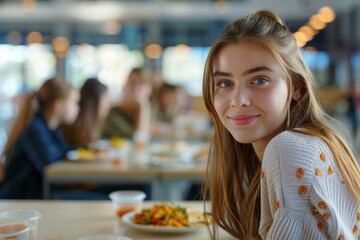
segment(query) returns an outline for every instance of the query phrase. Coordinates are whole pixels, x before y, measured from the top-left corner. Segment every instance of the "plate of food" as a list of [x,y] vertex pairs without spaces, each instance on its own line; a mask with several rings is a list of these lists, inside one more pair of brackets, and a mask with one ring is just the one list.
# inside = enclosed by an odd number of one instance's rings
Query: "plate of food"
[[175,233],[186,233],[193,232],[206,229],[208,223],[211,224],[212,220],[210,213],[204,213],[201,209],[197,208],[188,208],[180,206],[175,206],[167,204],[155,204],[153,207],[145,208],[140,212],[133,211],[123,215],[122,220],[125,224],[137,230],[152,232]]
[[105,151],[96,151],[85,148],[77,148],[79,149],[68,151],[66,154],[66,159],[72,161],[79,161],[81,162],[94,161],[98,159],[104,158],[107,156],[107,152]]

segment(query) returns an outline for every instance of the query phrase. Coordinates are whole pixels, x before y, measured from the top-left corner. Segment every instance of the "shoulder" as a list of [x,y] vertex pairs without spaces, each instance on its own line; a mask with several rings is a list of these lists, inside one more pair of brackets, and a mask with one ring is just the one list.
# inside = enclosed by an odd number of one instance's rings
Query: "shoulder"
[[43,117],[38,114],[36,114],[31,121],[23,133],[26,137],[35,138],[43,138],[47,136],[52,132],[49,128],[47,123]]
[[327,144],[323,140],[318,137],[308,135],[296,132],[290,131],[284,131],[273,138],[268,144],[265,150],[263,161],[263,167],[266,168],[277,166],[282,169],[296,169],[301,168],[312,169],[315,163],[322,159],[325,155],[331,158],[332,154]]
[[33,118],[32,119],[29,124],[29,128],[46,127],[47,127],[47,123],[45,119],[39,114],[35,114]]
[[268,155],[274,152],[281,155],[289,155],[293,156],[295,154],[313,154],[317,152],[322,149],[328,149],[327,144],[323,140],[318,137],[308,135],[296,132],[290,131],[284,131],[274,137],[268,144],[265,150],[265,154],[263,155]]

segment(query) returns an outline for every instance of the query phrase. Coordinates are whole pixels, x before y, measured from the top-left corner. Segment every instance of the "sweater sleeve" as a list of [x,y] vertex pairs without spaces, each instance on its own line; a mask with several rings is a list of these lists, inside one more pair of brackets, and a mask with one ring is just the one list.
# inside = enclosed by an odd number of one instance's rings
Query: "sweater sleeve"
[[[263,239],[341,239],[346,236],[346,240],[354,237],[351,230],[356,222],[356,214],[358,210],[358,205],[345,186],[341,185],[341,178],[335,164],[331,152],[326,144],[318,138],[292,132],[283,132],[274,138],[268,145],[264,155],[261,177],[261,219],[259,232]],[[339,187],[335,190],[339,193],[334,194],[333,188]],[[344,200],[339,196],[345,196]]]

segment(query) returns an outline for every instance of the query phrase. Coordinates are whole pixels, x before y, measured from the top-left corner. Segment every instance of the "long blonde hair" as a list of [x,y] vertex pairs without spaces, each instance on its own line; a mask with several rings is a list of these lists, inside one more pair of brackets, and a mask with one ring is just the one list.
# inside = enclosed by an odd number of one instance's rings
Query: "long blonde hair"
[[[342,175],[349,189],[356,199],[360,202],[360,186],[358,180],[360,176],[360,170],[352,152],[341,136],[326,123],[331,119],[322,109],[314,95],[315,80],[311,72],[302,59],[301,53],[292,34],[275,13],[265,10],[250,13],[244,17],[229,24],[211,48],[205,66],[203,82],[203,95],[206,107],[214,125],[214,136],[210,151],[206,177],[203,191],[204,199],[211,199],[212,212],[215,223],[237,238],[242,239],[251,239],[258,238],[258,231],[260,219],[260,176],[261,162],[256,156],[251,144],[244,144],[237,142],[222,124],[214,108],[214,85],[213,72],[214,60],[220,49],[230,44],[235,44],[241,41],[251,41],[264,47],[280,64],[287,76],[289,93],[288,100],[288,113],[287,118],[283,125],[283,130],[297,131],[302,133],[319,137],[328,144],[335,158]],[[301,99],[297,101],[292,100],[292,90],[294,86],[301,89],[302,95]],[[216,238],[216,229],[215,226],[212,230],[212,237]],[[305,130],[294,130],[300,128]]]
[[22,132],[26,127],[29,123],[36,111],[44,112],[49,110],[53,104],[57,99],[65,99],[70,95],[70,91],[73,87],[67,83],[63,80],[57,79],[47,79],[42,85],[39,90],[25,95],[24,99],[20,107],[19,113],[9,134],[9,136],[2,155],[6,158],[12,150],[16,141]]

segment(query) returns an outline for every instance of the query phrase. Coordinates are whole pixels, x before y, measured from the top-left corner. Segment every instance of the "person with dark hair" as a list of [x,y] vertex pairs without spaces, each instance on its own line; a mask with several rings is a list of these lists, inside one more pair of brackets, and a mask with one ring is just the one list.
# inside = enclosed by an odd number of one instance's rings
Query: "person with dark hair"
[[95,78],[88,78],[80,89],[80,111],[77,118],[74,123],[70,125],[61,126],[65,137],[69,144],[75,146],[88,146],[93,143],[100,139],[102,130],[102,125],[104,120],[107,116],[109,111],[110,106],[110,102],[108,92],[108,87]]
[[38,91],[32,94],[28,95],[23,104],[17,119],[10,133],[9,138],[4,151],[5,161],[5,166],[4,179],[1,185],[1,192],[4,198],[17,199],[42,199],[43,173],[44,167],[49,164],[63,159],[67,151],[71,149],[65,140],[59,126],[64,123],[71,124],[76,118],[79,111],[78,102],[80,97],[78,91],[63,80],[51,79],[45,81]]

